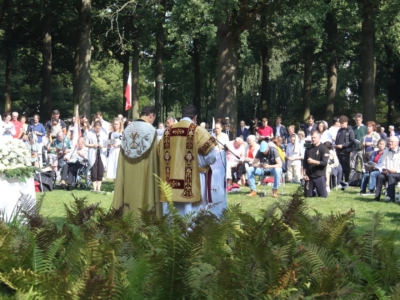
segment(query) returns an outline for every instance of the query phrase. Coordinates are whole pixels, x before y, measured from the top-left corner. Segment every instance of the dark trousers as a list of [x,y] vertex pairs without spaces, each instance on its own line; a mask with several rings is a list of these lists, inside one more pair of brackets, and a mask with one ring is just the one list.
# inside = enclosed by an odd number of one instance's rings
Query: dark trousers
[[[346,152],[344,153],[340,153],[338,156],[338,158],[343,170],[343,174],[345,178],[345,182],[348,182],[349,178],[350,170],[350,152],[346,153]],[[339,183],[342,179],[343,178],[339,178]]]
[[72,185],[73,179],[77,172],[82,166],[83,165],[78,162],[78,163],[68,163],[63,166],[62,170],[62,174],[61,176],[62,180],[66,181],[68,185]]
[[240,180],[242,176],[242,175],[246,174],[246,171],[245,164],[249,165],[248,162],[244,162],[242,163],[237,165],[237,180]]
[[101,181],[103,180],[104,172],[104,167],[102,162],[101,157],[100,151],[98,151],[96,156],[96,160],[91,170],[91,180],[92,182],[97,181]]
[[393,199],[395,198],[395,188],[396,184],[400,181],[400,174],[396,173],[390,174],[382,174],[382,173],[378,175],[376,179],[375,198],[378,199],[380,198],[381,190],[386,181],[388,182],[387,192],[387,196]]
[[310,180],[305,182],[305,197],[313,197],[313,192],[314,188],[315,188],[319,197],[327,198],[326,183],[326,176],[322,176],[314,179],[310,178]]

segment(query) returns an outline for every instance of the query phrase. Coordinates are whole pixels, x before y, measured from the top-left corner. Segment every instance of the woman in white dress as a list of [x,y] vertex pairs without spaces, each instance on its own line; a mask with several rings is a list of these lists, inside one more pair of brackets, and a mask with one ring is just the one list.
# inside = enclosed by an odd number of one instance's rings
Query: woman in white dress
[[13,123],[11,123],[11,114],[7,112],[3,114],[3,122],[1,130],[2,135],[2,139],[3,141],[7,140],[11,140],[16,133],[16,130]]
[[123,130],[123,125],[121,119],[115,117],[112,124],[112,130],[109,134],[108,155],[107,163],[107,167],[106,178],[115,180],[116,176],[119,153],[120,153],[121,138]]
[[91,170],[91,180],[93,184],[93,191],[97,192],[101,191],[101,185],[103,180],[104,172],[107,163],[106,158],[106,149],[105,145],[107,141],[107,135],[101,130],[102,128],[101,122],[98,121],[94,123],[93,130],[86,133],[85,140],[85,145],[88,149],[88,159],[89,167]]

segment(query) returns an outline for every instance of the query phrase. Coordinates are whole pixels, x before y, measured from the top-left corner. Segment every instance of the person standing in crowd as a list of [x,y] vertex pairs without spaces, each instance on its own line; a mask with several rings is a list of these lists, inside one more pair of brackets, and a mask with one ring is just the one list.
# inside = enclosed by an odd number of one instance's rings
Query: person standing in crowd
[[38,160],[38,146],[34,135],[33,134],[29,134],[27,137],[27,141],[25,144],[26,146],[29,150],[31,154],[31,159],[30,159],[32,166],[37,167],[39,167]]
[[371,121],[370,120],[367,124],[367,133],[364,137],[361,143],[361,149],[363,153],[363,161],[364,163],[368,162],[370,157],[377,146],[380,139],[380,135],[374,131],[376,131],[376,126],[375,122]]
[[307,119],[307,126],[305,126],[305,137],[307,140],[311,140],[311,133],[312,131],[317,130],[317,124],[315,124],[313,115],[310,115]]
[[122,137],[122,133],[124,129],[122,122],[122,119],[118,118],[114,118],[112,132],[109,133],[108,140],[109,141],[108,146],[108,152],[107,165],[106,178],[115,180],[117,172],[117,166],[120,152],[120,148]]
[[[345,182],[348,182],[349,178],[350,170],[350,154],[352,153],[355,139],[354,134],[352,128],[348,126],[348,118],[345,116],[341,116],[339,120],[341,128],[338,131],[335,143],[335,147],[338,157],[340,163],[343,169],[343,173],[345,178]],[[343,180],[340,177],[339,180]]]
[[295,132],[295,127],[294,125],[290,125],[287,129],[288,133],[288,136],[285,142],[285,144],[286,144],[290,143],[291,139],[291,137],[294,133],[296,136],[297,137],[298,137],[296,133]]
[[400,181],[400,159],[399,138],[396,136],[391,136],[389,139],[389,148],[385,154],[383,160],[382,164],[381,173],[377,176],[374,201],[380,201],[381,191],[386,181],[388,183],[386,192],[387,196],[385,200],[388,202],[395,202],[395,189],[396,183]]
[[268,120],[267,118],[263,118],[262,121],[262,126],[258,128],[257,135],[256,135],[259,142],[264,141],[268,141],[273,138],[273,130],[268,124]]
[[73,139],[74,126],[76,121],[76,117],[74,115],[71,119],[71,123],[69,127],[68,128],[67,132],[67,136],[70,140],[74,140]]
[[354,144],[354,148],[351,154],[351,159],[350,166],[351,168],[355,168],[357,157],[361,157],[361,161],[363,161],[363,159],[362,142],[367,133],[367,129],[365,125],[362,124],[363,118],[362,114],[358,113],[355,116],[355,121],[356,125],[353,127],[355,143]]
[[103,119],[103,117],[102,112],[98,111],[95,115],[95,117],[99,118],[99,120],[101,123],[102,127],[106,134],[107,136],[109,133],[111,128],[110,127],[110,123]]
[[[156,116],[156,112],[154,106],[146,106],[142,109],[140,118],[126,127],[122,134],[122,139],[119,158],[118,159],[117,171],[114,190],[114,196],[112,205],[116,210],[127,204],[127,209],[137,214],[143,209],[151,209],[156,206],[157,215],[161,217],[161,207],[157,204],[159,200],[159,188],[154,174],[159,175],[159,162],[157,154],[157,137],[156,130],[153,126]],[[137,176],[135,180],[132,180],[134,176]]]
[[234,136],[233,132],[230,130],[230,126],[229,124],[225,124],[224,127],[224,131],[223,131],[228,137],[229,141],[232,141]]
[[[326,189],[328,194],[330,192],[330,188],[331,178],[333,174],[336,178],[342,177],[339,175],[342,174],[341,166],[340,166],[338,158],[331,142],[328,141],[323,144],[327,147],[327,148],[329,152],[329,156],[326,168]],[[335,186],[340,183],[336,182]],[[332,187],[334,186],[332,183]]]
[[88,132],[85,138],[85,145],[88,149],[88,163],[91,170],[91,180],[93,184],[93,192],[100,192],[104,174],[104,170],[107,162],[106,157],[106,149],[105,145],[107,141],[108,136],[102,131],[102,122],[96,121],[93,126],[93,131]]
[[38,159],[39,167],[42,167],[44,162],[46,161],[46,157],[43,157],[42,152],[42,151],[44,144],[43,138],[44,138],[46,134],[46,130],[43,125],[43,124],[39,122],[40,118],[39,114],[35,114],[33,118],[33,124],[30,124],[27,129],[27,133],[33,132],[37,137],[38,155]]
[[389,137],[391,136],[395,136],[395,129],[393,125],[390,125],[389,127],[388,125]]
[[256,116],[255,118],[254,116],[252,123],[253,121],[253,126],[252,131],[253,135],[257,136],[257,132],[259,128],[260,126],[261,128],[261,124]]
[[327,122],[323,121],[322,121],[318,123],[318,125],[317,130],[320,132],[321,136],[320,142],[323,143],[328,142],[333,143],[333,140],[331,135],[328,129],[328,125]]
[[225,148],[229,141],[229,137],[223,132],[222,131],[222,124],[220,123],[216,123],[215,126],[215,137],[217,142],[216,149],[217,151],[221,151],[225,150]]
[[326,168],[329,157],[329,151],[325,145],[320,142],[321,135],[319,131],[313,130],[311,134],[312,147],[307,149],[304,156],[303,163],[303,174],[305,181],[305,197],[313,197],[314,187],[319,197],[327,198],[326,181]]
[[[180,214],[184,215],[191,212],[197,212],[207,206],[211,201],[211,186],[207,179],[209,175],[211,165],[215,163],[216,159],[216,152],[214,149],[216,145],[215,138],[211,136],[204,128],[196,125],[197,119],[197,108],[192,104],[188,104],[183,108],[181,121],[172,126],[165,131],[158,150],[160,159],[160,176],[162,180],[169,183],[172,188],[172,198],[173,204]],[[161,201],[165,203],[166,199],[165,195],[161,195]]]
[[66,125],[64,121],[60,119],[60,112],[57,110],[53,110],[51,120],[47,122],[46,127],[47,132],[47,136],[50,140],[52,139],[56,139],[57,137],[58,132],[62,131],[65,136],[67,134],[66,129]]
[[248,128],[246,128],[244,119],[243,121],[242,119],[240,122],[240,127],[238,128],[236,137],[242,137],[242,138],[245,142],[250,134],[250,132]]
[[380,136],[381,139],[385,140],[386,144],[388,142],[388,138],[385,132],[384,133],[384,129],[383,126],[382,128],[380,124],[376,124],[376,131]]
[[16,130],[13,123],[11,121],[11,114],[7,112],[6,111],[3,115],[3,121],[2,128],[3,126],[2,133],[2,140],[5,140],[12,139],[15,134],[16,134]]
[[28,124],[26,123],[27,119],[26,121],[26,116],[22,115],[20,119],[21,125],[22,125],[22,129],[24,132],[25,135],[26,133],[28,128]]
[[267,142],[262,141],[258,152],[253,162],[253,166],[248,168],[247,173],[249,184],[251,191],[245,196],[252,197],[257,196],[255,180],[255,175],[264,176],[265,172],[266,172],[274,176],[273,195],[274,199],[278,197],[278,190],[281,179],[282,173],[282,161],[280,157],[279,153],[277,149],[269,146]]
[[333,118],[333,123],[331,127],[329,128],[329,132],[332,138],[333,142],[334,143],[336,139],[337,133],[340,128],[340,126],[339,117],[335,116]]
[[301,170],[301,166],[304,154],[303,148],[298,141],[296,135],[292,134],[290,138],[290,143],[287,144],[286,151],[287,168],[286,179],[289,182],[300,183]]
[[82,115],[81,117],[80,115],[80,123],[81,136],[84,137],[86,132],[90,131],[91,128],[89,120],[86,115]]
[[12,122],[15,128],[16,132],[13,138],[21,139],[24,134],[23,127],[22,129],[22,124],[19,120],[18,122],[18,112],[13,112],[12,114],[12,118],[11,122]]
[[281,117],[277,117],[275,121],[275,125],[273,128],[273,136],[276,137],[280,136],[282,139],[285,145],[287,144],[287,140],[289,136],[288,132],[285,126],[281,124]]
[[298,134],[298,141],[301,146],[304,147],[305,141],[305,132],[301,130],[299,130],[297,136]]

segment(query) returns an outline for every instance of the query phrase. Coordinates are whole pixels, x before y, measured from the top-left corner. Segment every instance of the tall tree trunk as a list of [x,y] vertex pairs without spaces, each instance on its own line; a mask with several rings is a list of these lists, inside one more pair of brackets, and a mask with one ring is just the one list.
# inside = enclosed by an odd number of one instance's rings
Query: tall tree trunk
[[42,25],[42,80],[41,103],[43,108],[41,113],[46,117],[50,117],[52,110],[52,23],[52,17],[51,13],[47,13],[47,14],[43,16]]
[[6,58],[6,68],[5,79],[6,77],[5,86],[5,112],[10,112],[11,110],[11,103],[12,105],[11,96],[11,80],[12,66],[13,58],[11,52],[12,51],[7,51]]
[[4,93],[5,101],[5,112],[11,112],[12,100],[11,94],[12,90],[11,83],[11,79],[13,59],[13,53],[16,49],[13,49],[12,41],[13,29],[12,19],[6,19],[5,32],[4,34],[5,38],[5,44],[4,48],[6,56],[5,73],[5,95]]
[[197,38],[193,38],[193,54],[194,78],[194,97],[193,102],[196,107],[198,112],[197,119],[199,123],[202,121],[201,114],[201,71],[200,67],[201,63],[200,56],[200,42]]
[[338,31],[338,24],[336,19],[330,11],[326,16],[325,29],[327,33],[327,47],[329,58],[330,56],[327,66],[327,79],[326,102],[326,120],[329,124],[332,122],[335,111],[335,101],[337,86],[337,80],[338,64],[336,52],[336,47]]
[[[75,35],[75,50],[73,64],[73,94],[74,112],[75,110],[77,105],[79,105],[79,94],[80,96],[79,85],[80,80],[79,75],[79,49],[80,35],[80,31],[81,30],[77,29]],[[90,116],[86,116],[89,118],[90,120]]]
[[162,70],[163,62],[163,57],[165,36],[164,29],[166,7],[167,1],[165,0],[161,0],[158,14],[158,18],[159,22],[158,27],[156,34],[156,46],[155,69],[155,108],[157,113],[157,117],[154,123],[157,124],[160,122],[161,116],[161,107],[160,100],[161,96],[162,84],[159,82],[163,80],[163,74]]
[[374,44],[374,39],[375,31],[373,18],[374,10],[372,5],[369,0],[363,1],[362,13],[363,17],[362,28],[362,54],[361,52],[362,60],[361,64],[362,66],[362,92],[364,103],[364,121],[376,121],[376,110],[375,87],[375,77]]
[[139,46],[137,40],[138,40],[138,36],[136,36],[134,41],[133,44],[133,49],[132,70],[132,92],[131,90],[132,96],[132,118],[135,120],[139,118],[139,75],[140,77],[139,68],[139,61],[140,55]]
[[229,117],[232,125],[236,127],[237,119],[237,103],[236,98],[237,76],[239,38],[235,30],[233,30],[226,24],[219,23],[217,31],[218,48],[217,95],[217,116],[222,118]]
[[388,74],[386,87],[387,89],[387,95],[388,105],[387,118],[388,126],[394,124],[394,117],[395,103],[397,99],[398,99],[400,95],[400,91],[395,77],[393,58],[393,50],[392,45],[386,43],[384,47],[385,47],[386,57],[386,66]]
[[79,87],[79,108],[81,113],[90,116],[90,91],[91,79],[90,74],[91,52],[91,0],[82,0],[79,15],[80,36],[79,37],[79,81],[78,83]]
[[[129,52],[125,52],[123,56],[122,55],[123,63],[123,72],[122,95],[123,100],[122,103],[122,112],[123,116],[127,117],[128,115],[129,110],[125,110],[126,102],[127,100],[124,95],[129,75],[130,67],[130,56]],[[131,89],[132,91],[132,86]]]
[[310,44],[306,45],[304,52],[304,77],[303,100],[303,120],[306,120],[311,114],[311,103],[312,81],[312,70],[313,58],[314,46],[309,42]]
[[261,48],[262,67],[262,71],[261,94],[261,117],[267,117],[269,113],[270,99],[270,81],[269,83],[270,75],[270,65],[271,51],[269,47],[264,43],[263,42]]

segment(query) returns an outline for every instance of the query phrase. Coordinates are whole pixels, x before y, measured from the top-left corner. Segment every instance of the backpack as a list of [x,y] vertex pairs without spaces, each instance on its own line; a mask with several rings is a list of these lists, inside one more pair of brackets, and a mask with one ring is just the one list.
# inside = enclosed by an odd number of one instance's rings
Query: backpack
[[363,175],[362,170],[363,166],[363,162],[362,157],[363,156],[357,155],[356,160],[354,167],[355,168],[351,168],[349,176],[348,184],[351,186],[361,186],[361,183]]

